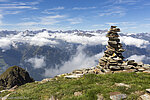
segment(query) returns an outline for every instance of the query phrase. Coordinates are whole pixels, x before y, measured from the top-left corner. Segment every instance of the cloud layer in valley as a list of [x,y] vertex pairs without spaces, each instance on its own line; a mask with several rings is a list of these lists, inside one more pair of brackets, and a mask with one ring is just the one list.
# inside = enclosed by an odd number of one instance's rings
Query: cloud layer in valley
[[[11,46],[16,47],[17,47],[17,43],[30,44],[30,45],[39,46],[46,46],[44,45],[50,46],[54,46],[61,43],[57,40],[62,40],[67,42],[70,43],[75,43],[85,45],[97,45],[101,44],[103,45],[107,45],[108,38],[104,35],[106,34],[90,33],[93,36],[90,36],[90,37],[83,33],[83,36],[78,35],[75,33],[49,33],[46,31],[43,32],[40,32],[36,34],[25,32],[21,32],[15,35],[13,35],[11,34],[4,37],[0,37],[0,48],[4,49],[2,50],[7,50],[11,48]],[[150,44],[149,41],[148,41],[141,39],[134,38],[130,36],[124,36],[120,37],[122,43],[124,43],[126,45],[133,45],[139,48],[145,48]]]
[[53,77],[53,76],[61,74],[70,72],[76,69],[89,68],[97,65],[98,63],[98,61],[97,60],[103,56],[103,52],[102,52],[90,57],[88,56],[83,52],[84,46],[79,46],[77,50],[77,53],[68,61],[63,63],[63,66],[62,66],[58,68],[58,66],[55,67],[57,68],[53,68],[45,69],[45,71],[44,76],[47,77]]
[[45,57],[43,56],[36,56],[32,58],[31,58],[25,61],[31,63],[32,67],[36,69],[39,68],[44,68],[42,67],[46,66]]

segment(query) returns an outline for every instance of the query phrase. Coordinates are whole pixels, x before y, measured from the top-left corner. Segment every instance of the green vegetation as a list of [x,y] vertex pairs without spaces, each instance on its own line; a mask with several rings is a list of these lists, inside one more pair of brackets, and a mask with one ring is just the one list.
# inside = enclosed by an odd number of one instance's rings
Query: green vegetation
[[10,93],[12,92],[6,91],[2,93],[0,93],[0,99],[1,100],[1,98],[5,96]]
[[[60,100],[97,100],[97,94],[101,94],[107,100],[109,100],[110,92],[119,92],[127,94],[127,96],[128,96],[126,100],[135,100],[139,97],[140,93],[144,93],[145,91],[145,89],[150,88],[150,74],[146,73],[117,73],[113,74],[99,75],[91,74],[85,75],[81,78],[77,79],[66,79],[62,77],[55,80],[55,79],[49,82],[43,83],[36,82],[30,83],[28,83],[19,87],[14,93],[9,96],[10,97],[18,97],[27,98],[31,100],[48,100],[48,98],[52,97],[52,96],[59,99]],[[124,83],[129,85],[132,86],[128,88],[126,87],[119,87],[114,84],[116,83]],[[74,96],[74,92],[82,92],[82,95],[80,96]]]

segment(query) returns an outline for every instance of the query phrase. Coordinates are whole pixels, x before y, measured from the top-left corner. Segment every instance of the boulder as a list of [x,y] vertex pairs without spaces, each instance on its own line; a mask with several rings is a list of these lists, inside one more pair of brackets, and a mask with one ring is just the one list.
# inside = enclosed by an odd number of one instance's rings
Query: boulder
[[126,94],[122,94],[119,92],[111,92],[110,95],[110,99],[113,100],[121,100],[127,98],[127,95]]
[[105,100],[103,96],[101,94],[97,94],[97,100]]
[[78,78],[83,76],[83,74],[75,74],[71,75],[65,76],[64,77],[69,79],[74,78]]
[[144,63],[143,68],[150,69],[150,65],[149,64],[145,64]]
[[138,68],[138,71],[141,72],[145,71],[145,69],[143,68]]
[[146,89],[146,92],[149,93],[150,93],[150,89]]
[[122,69],[118,66],[110,66],[108,67],[112,70],[119,70]]
[[131,60],[126,63],[129,65],[137,66],[138,64],[133,60]]
[[130,85],[123,83],[115,83],[116,86],[121,86],[119,87],[123,86],[128,88],[132,87]]
[[138,66],[142,67],[144,65],[143,62],[137,62]]
[[146,71],[142,71],[145,73],[150,73],[150,70],[144,70]]
[[74,96],[81,96],[82,94],[82,92],[77,91],[79,92],[74,92]]
[[0,75],[0,86],[7,87],[7,88],[11,88],[17,85],[18,86],[25,84],[25,83],[34,82],[34,79],[29,76],[29,73],[22,68],[17,66],[11,66],[13,67],[9,67],[4,73]]
[[148,94],[143,94],[145,95],[141,95],[140,98],[142,100],[150,100],[150,95]]

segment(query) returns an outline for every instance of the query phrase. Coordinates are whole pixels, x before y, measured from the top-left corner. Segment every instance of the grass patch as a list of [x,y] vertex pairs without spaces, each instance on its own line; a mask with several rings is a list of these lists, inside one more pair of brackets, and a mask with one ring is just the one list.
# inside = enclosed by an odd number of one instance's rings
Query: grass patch
[[[21,86],[17,89],[15,93],[10,95],[10,97],[25,97],[34,100],[44,100],[48,99],[52,96],[57,98],[60,100],[97,100],[97,94],[102,94],[106,100],[110,100],[109,97],[109,93],[112,92],[119,92],[127,94],[128,98],[125,100],[136,100],[139,95],[134,93],[134,92],[139,91],[145,91],[145,89],[150,88],[150,74],[144,73],[117,73],[113,74],[99,75],[91,74],[85,75],[81,78],[77,79],[70,79],[60,78],[57,80],[56,80],[41,84],[35,82],[33,83],[29,83]],[[121,87],[119,87],[115,86],[115,83],[123,83],[127,84],[131,86],[131,88]],[[74,96],[74,92],[82,92],[82,95],[80,96]]]
[[0,100],[1,100],[1,98],[5,96],[10,93],[12,92],[6,91],[1,93],[0,92]]

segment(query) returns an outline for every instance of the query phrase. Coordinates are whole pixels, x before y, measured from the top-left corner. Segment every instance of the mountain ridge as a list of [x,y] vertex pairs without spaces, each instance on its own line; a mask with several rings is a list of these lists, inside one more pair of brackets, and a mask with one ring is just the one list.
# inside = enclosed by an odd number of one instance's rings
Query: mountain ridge
[[[11,30],[8,36],[2,36],[0,39],[0,54],[1,73],[3,72],[10,66],[16,65],[28,70],[31,75],[32,76],[37,80],[43,80],[41,79],[48,77],[52,77],[47,74],[46,74],[46,70],[49,70],[49,73],[55,73],[51,70],[57,71],[56,75],[63,70],[62,69],[61,67],[65,66],[69,68],[68,64],[66,63],[75,64],[74,56],[75,57],[87,59],[87,61],[91,62],[91,65],[84,66],[85,64],[82,65],[82,68],[86,68],[88,66],[94,66],[98,62],[95,57],[95,63],[88,60],[92,57],[94,57],[104,51],[107,44],[107,38],[105,38],[106,32],[102,30],[96,31],[83,31],[79,30],[67,31],[51,31],[42,30],[38,31],[27,31],[16,33],[18,34],[11,35]],[[138,61],[142,61],[149,64],[150,54],[150,50],[149,41],[147,34],[136,35],[122,34],[120,33],[122,38],[121,39],[123,43],[123,45],[127,51],[128,52],[124,53],[125,58],[134,57],[139,58]],[[44,66],[40,68],[35,66],[35,61],[40,61],[39,65]],[[80,46],[85,49],[78,49],[79,45]],[[67,71],[72,72],[71,68]],[[130,40],[134,40],[134,44],[133,41],[128,41]],[[78,53],[78,52],[83,52],[79,54]],[[73,66],[77,68],[79,67],[75,66]],[[40,73],[36,75],[35,73]],[[42,78],[37,78],[40,76]],[[100,59],[101,55],[99,55]],[[138,41],[140,42],[135,42]]]

